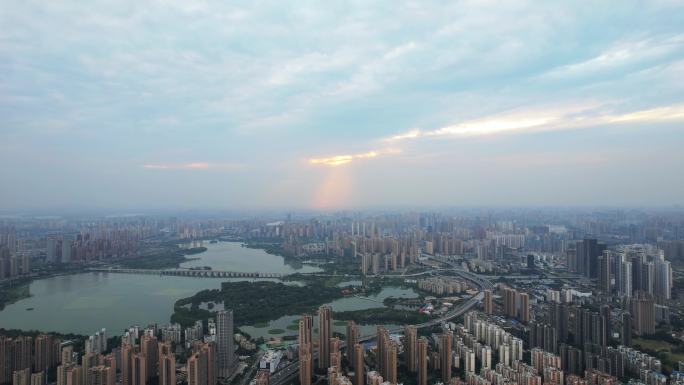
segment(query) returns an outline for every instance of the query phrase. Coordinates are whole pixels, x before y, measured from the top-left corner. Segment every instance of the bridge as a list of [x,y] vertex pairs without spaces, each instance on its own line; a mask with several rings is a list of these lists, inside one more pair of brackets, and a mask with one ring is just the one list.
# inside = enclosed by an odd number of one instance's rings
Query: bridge
[[164,276],[196,277],[197,278],[282,278],[284,274],[278,273],[252,272],[241,272],[214,270],[184,269],[138,269],[116,268],[91,268],[87,271],[98,272],[132,274],[159,275]]

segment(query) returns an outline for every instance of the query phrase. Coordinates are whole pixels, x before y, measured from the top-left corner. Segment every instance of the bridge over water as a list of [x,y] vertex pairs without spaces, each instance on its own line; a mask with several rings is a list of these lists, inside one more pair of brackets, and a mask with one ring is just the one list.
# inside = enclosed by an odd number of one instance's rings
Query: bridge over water
[[92,268],[87,271],[112,273],[135,274],[171,276],[191,277],[204,278],[282,278],[284,275],[280,273],[251,272],[240,272],[216,270],[182,269],[138,269],[116,268]]

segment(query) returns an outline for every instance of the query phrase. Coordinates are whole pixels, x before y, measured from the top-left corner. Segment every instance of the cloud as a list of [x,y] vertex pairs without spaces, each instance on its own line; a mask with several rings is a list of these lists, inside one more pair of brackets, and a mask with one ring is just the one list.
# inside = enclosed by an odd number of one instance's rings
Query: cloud
[[308,160],[309,164],[313,165],[338,166],[345,165],[357,160],[376,158],[380,156],[396,154],[402,151],[396,148],[387,148],[380,150],[374,150],[362,153],[328,156],[330,157],[312,158]]
[[337,155],[329,157],[319,158],[315,158],[309,159],[309,163],[313,165],[317,165],[338,166],[350,163],[351,162],[356,159],[364,159],[377,157],[378,153],[374,151],[368,151],[370,152],[356,154],[346,155]]
[[684,119],[684,104],[675,105],[622,113],[606,111],[606,106],[595,104],[580,104],[557,107],[531,109],[501,114],[467,121],[432,130],[422,131],[418,129],[413,129],[405,133],[395,135],[385,139],[385,141],[401,141],[421,138],[440,137],[460,138],[491,135],[520,133],[534,131],[564,130],[619,123],[656,122]]
[[644,63],[650,61],[661,59],[668,55],[681,50],[684,48],[684,34],[674,35],[675,36],[654,37],[646,39],[618,42],[597,56],[587,60],[575,63],[560,66],[549,71],[541,75],[542,78],[554,79],[565,78],[571,78],[605,72],[626,66]]

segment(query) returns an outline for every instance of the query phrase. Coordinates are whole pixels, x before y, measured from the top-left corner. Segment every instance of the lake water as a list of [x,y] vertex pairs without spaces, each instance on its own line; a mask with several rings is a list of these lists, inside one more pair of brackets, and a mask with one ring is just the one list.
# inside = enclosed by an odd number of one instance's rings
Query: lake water
[[285,274],[318,272],[322,269],[312,266],[293,263],[286,264],[283,257],[270,254],[261,249],[244,248],[240,242],[226,242],[210,243],[206,241],[200,244],[207,248],[206,252],[194,255],[189,255],[188,258],[199,258],[194,260],[181,264],[181,268],[186,268],[208,266],[215,270],[233,271],[240,272],[256,272],[279,273]]
[[[220,279],[99,273],[82,273],[33,281],[29,288],[31,297],[7,306],[0,313],[0,327],[20,329],[90,334],[104,327],[114,334],[132,325],[146,326],[151,323],[165,324],[169,322],[175,301],[205,289],[218,289],[222,281],[236,281],[241,279]],[[293,266],[285,264],[284,258],[267,253],[263,250],[244,248],[237,242],[225,242],[213,243],[205,242],[206,252],[191,256],[198,259],[182,264],[182,267],[210,266],[214,269],[244,272],[262,271],[275,273],[314,272],[320,269],[309,266]]]
[[[411,289],[406,289],[395,287],[385,287],[379,293],[366,297],[346,297],[335,300],[329,303],[333,311],[333,321],[335,311],[350,311],[361,310],[384,307],[383,300],[388,297],[403,298],[416,298],[419,296]],[[261,327],[247,326],[240,328],[254,338],[262,337],[267,340],[271,337],[280,337],[298,334],[298,323],[299,315],[285,316],[270,322],[266,325],[258,325]],[[375,333],[377,325],[360,325],[360,335],[367,335]],[[333,323],[333,331],[346,334],[346,325],[341,322]],[[281,330],[281,333],[268,333],[274,330]],[[317,325],[318,319],[314,316],[314,325]],[[385,325],[389,328],[394,327],[398,325]]]
[[[175,301],[205,289],[218,289],[222,281],[237,281],[241,279],[218,279],[106,273],[83,273],[73,275],[59,276],[35,281],[30,284],[31,297],[7,306],[0,313],[0,327],[4,328],[86,334],[91,334],[105,327],[112,336],[133,325],[146,326],[153,323],[163,325],[169,322]],[[236,242],[225,242],[213,243],[205,242],[206,252],[191,256],[199,259],[182,264],[182,267],[209,266],[213,269],[246,272],[260,271],[277,273],[312,272],[319,271],[317,267],[285,264],[283,257],[268,254],[262,250],[245,248]],[[385,288],[374,296],[360,298],[352,297],[341,298],[330,303],[334,311],[355,310],[382,307],[382,301],[388,296],[409,298],[417,296],[411,289]],[[299,316],[293,315],[274,320],[266,328],[244,327],[245,331],[255,337],[269,337],[268,330],[280,328],[287,331],[283,335],[298,333],[287,328]],[[375,326],[362,327],[362,334],[373,332]],[[344,326],[336,325],[335,331],[344,332]]]

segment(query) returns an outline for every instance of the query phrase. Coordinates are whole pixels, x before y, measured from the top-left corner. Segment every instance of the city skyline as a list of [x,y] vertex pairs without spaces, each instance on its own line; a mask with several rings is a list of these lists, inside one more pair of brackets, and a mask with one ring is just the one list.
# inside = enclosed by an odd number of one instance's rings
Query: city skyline
[[0,210],[139,209],[351,209],[385,207],[604,205],[617,206],[683,205],[682,154],[684,111],[684,11],[680,1],[625,2],[594,5],[514,1],[492,4],[468,1],[451,3],[301,4],[290,6],[276,2],[236,4],[176,1],[143,3],[102,0],[84,5],[75,1],[5,3],[0,18],[0,71],[0,163]]

